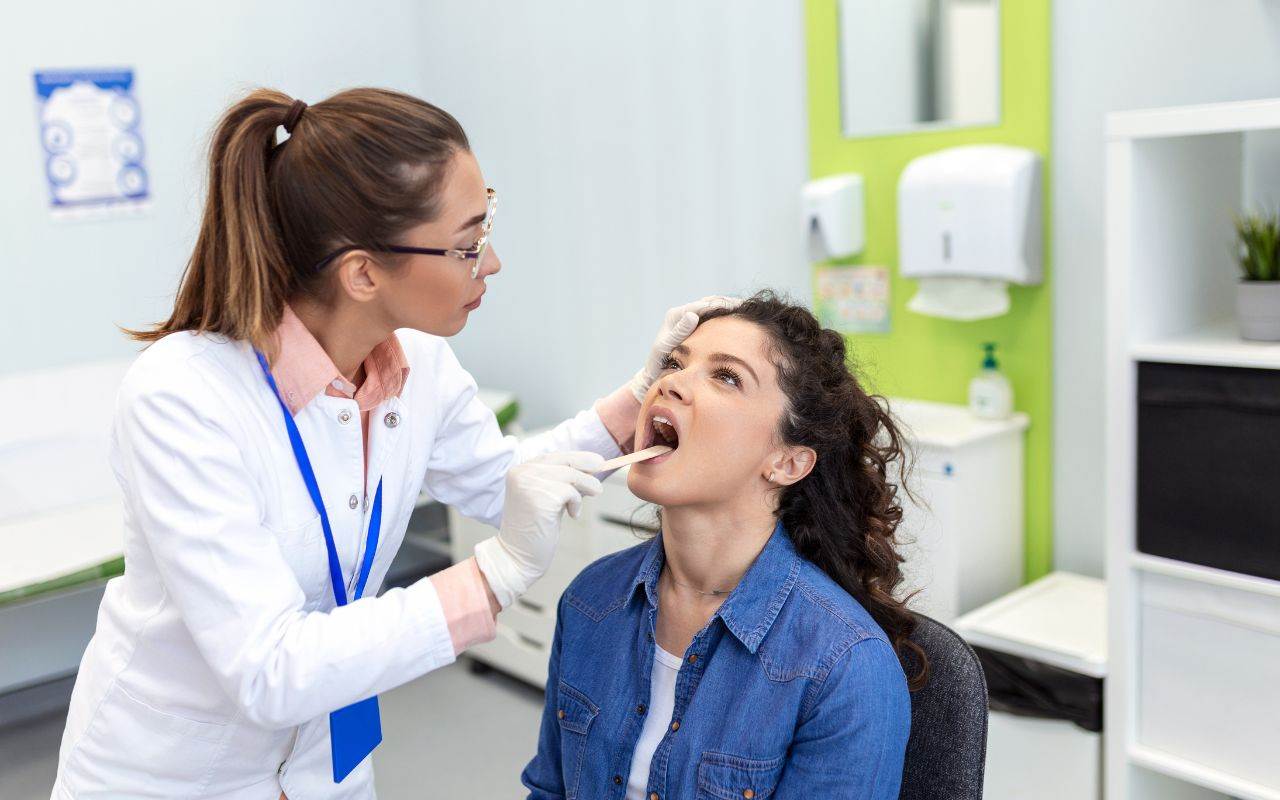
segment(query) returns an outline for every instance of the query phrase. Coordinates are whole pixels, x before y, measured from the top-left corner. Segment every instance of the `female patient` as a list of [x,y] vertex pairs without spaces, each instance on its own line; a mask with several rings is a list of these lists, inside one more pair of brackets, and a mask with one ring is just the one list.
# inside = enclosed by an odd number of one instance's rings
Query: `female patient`
[[661,506],[661,534],[650,541],[596,562],[576,579],[561,598],[538,752],[521,777],[534,798],[748,798],[897,798],[909,725],[908,683],[898,660],[914,623],[893,592],[901,577],[893,536],[902,513],[886,475],[902,454],[894,422],[849,373],[842,336],[821,327],[809,311],[763,292],[734,309],[709,312],[685,344],[675,350],[641,405],[636,446],[669,443],[675,451],[632,467],[628,485],[636,495]]

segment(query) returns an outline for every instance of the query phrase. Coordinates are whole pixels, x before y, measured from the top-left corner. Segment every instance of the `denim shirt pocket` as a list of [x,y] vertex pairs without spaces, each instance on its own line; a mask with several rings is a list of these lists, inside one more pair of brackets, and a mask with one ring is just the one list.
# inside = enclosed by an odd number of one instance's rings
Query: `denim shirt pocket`
[[556,715],[560,726],[561,742],[561,766],[567,800],[574,800],[578,795],[581,771],[589,730],[600,709],[582,693],[562,680],[558,683]]
[[784,756],[766,760],[745,758],[716,752],[707,752],[702,755],[698,768],[697,800],[762,800],[773,795],[784,765]]

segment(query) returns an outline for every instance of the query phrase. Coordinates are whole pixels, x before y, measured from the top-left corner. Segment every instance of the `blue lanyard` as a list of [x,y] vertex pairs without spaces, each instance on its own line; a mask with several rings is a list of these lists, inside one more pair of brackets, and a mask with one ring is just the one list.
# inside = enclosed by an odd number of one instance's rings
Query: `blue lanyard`
[[[329,720],[333,782],[339,783],[370,755],[382,740],[378,700],[376,695],[331,712]],[[324,533],[331,581],[336,604],[343,607],[348,601],[340,564],[327,513],[308,455],[293,417],[283,400],[263,354],[254,350],[267,381],[280,406],[297,463],[313,503],[320,516]],[[381,518],[382,482],[380,477],[370,518],[365,551],[358,575],[353,599],[359,599],[363,594],[371,569],[378,541]]]
[[[294,455],[312,501],[320,516],[325,539],[330,576],[336,604],[343,607],[348,601],[345,586],[329,519],[306,449],[292,415],[283,400],[263,354],[254,350],[267,381],[281,408]],[[359,572],[353,599],[359,599],[363,594],[372,566],[379,537],[382,503],[382,480],[380,477],[370,518],[365,551]]]

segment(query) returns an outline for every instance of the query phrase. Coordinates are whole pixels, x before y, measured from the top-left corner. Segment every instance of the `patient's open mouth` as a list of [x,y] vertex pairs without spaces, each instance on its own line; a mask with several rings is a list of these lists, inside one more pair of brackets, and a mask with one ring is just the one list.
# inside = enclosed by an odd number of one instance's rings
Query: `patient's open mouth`
[[652,424],[655,434],[654,444],[664,444],[673,448],[678,448],[679,442],[678,432],[669,419],[661,415],[655,415],[652,420]]

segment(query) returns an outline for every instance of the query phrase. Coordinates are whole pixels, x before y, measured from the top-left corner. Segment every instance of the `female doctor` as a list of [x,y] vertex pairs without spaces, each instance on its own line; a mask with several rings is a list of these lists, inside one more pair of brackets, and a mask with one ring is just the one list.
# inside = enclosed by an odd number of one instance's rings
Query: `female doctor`
[[[453,661],[464,648],[494,637],[495,616],[544,573],[555,551],[560,517],[601,489],[594,472],[631,443],[639,401],[667,353],[695,328],[700,309],[726,301],[711,298],[669,311],[645,367],[625,386],[546,434],[520,442],[505,438],[443,338],[461,331],[501,263],[488,241],[496,204],[456,119],[428,103],[390,91],[356,88],[309,107],[276,91],[257,90],[227,111],[212,137],[207,201],[198,237],[168,320],[133,337],[152,343],[130,368],[117,397],[110,460],[124,497],[126,570],[107,589],[79,672],[63,737],[53,798],[131,797],[299,800],[375,796],[369,754],[382,737],[376,695]],[[433,497],[500,528],[466,561],[404,588],[376,596],[423,488]],[[292,134],[277,145],[277,126]]]

